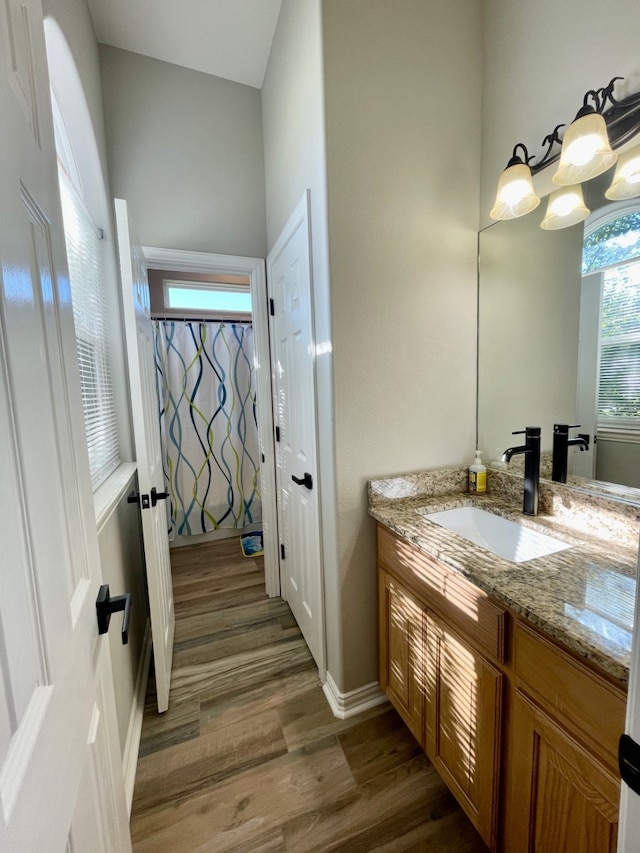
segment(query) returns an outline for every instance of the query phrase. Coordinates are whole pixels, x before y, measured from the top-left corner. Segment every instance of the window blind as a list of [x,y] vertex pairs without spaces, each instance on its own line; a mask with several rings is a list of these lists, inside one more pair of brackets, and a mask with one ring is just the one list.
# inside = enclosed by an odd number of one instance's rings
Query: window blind
[[605,271],[603,275],[600,367],[598,401],[598,424],[600,428],[630,431],[640,431],[640,260]]
[[100,233],[91,220],[83,201],[63,170],[59,169],[62,208],[70,281],[87,444],[93,491],[97,489],[120,463],[115,400],[109,360],[107,311],[104,290],[104,245]]

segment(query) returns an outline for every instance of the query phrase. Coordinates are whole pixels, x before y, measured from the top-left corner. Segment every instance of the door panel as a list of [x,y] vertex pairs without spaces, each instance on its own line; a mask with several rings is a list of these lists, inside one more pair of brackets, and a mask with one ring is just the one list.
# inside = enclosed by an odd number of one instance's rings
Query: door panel
[[620,782],[596,759],[594,755],[520,692],[516,691],[513,718],[514,765],[511,798],[513,805],[508,828],[507,846],[535,853],[551,850],[566,853],[578,850],[588,853],[611,853],[616,850],[618,809]]
[[424,662],[423,609],[417,601],[385,572],[381,571],[379,575],[379,611],[380,655],[380,683],[420,745],[424,746]]
[[[0,849],[8,851],[58,853],[66,847],[76,819],[84,821],[85,850],[98,849],[99,840],[111,850],[130,851],[119,746],[117,738],[109,646],[97,633],[95,602],[102,579],[85,440],[71,303],[64,263],[64,246],[50,112],[41,6],[36,0],[7,0],[0,4],[0,111],[3,123],[0,164],[0,452],[3,465],[0,511],[4,526],[0,558]],[[96,793],[95,783],[81,781],[90,762],[99,763],[104,792],[96,797],[92,816],[86,809],[79,791]],[[101,708],[102,727],[96,725],[95,708]]]
[[[271,330],[273,345],[274,372],[273,379],[275,423],[279,431],[279,442],[276,435],[276,456],[279,536],[285,555],[281,561],[282,593],[288,602],[320,670],[324,672],[324,627],[318,477],[316,454],[316,415],[313,334],[312,330],[310,249],[308,217],[308,196],[305,196],[290,219],[267,259],[269,286],[274,305]],[[302,480],[307,473],[310,487],[294,482],[293,477]]]
[[496,837],[501,736],[502,697],[504,675],[469,646],[448,626],[428,610],[426,618],[425,708],[426,728],[426,753],[456,797],[485,842],[492,848]]
[[115,203],[125,328],[139,490],[144,502],[141,506],[141,512],[152,635],[158,711],[163,712],[168,709],[175,623],[175,618],[170,560],[166,503],[161,499],[154,506],[150,496],[154,487],[158,493],[164,493],[158,402],[154,360],[154,348],[148,284],[142,249],[133,235],[125,201],[117,198]]

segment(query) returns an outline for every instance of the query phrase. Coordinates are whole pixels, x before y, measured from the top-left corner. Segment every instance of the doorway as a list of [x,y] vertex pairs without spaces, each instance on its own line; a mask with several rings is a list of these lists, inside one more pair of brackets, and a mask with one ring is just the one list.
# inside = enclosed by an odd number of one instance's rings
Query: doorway
[[[157,280],[191,281],[221,279],[233,283],[248,282],[251,299],[251,317],[253,338],[256,393],[256,410],[258,425],[258,449],[260,468],[260,485],[264,547],[265,583],[267,596],[279,595],[280,590],[275,492],[274,453],[271,426],[273,422],[270,371],[266,284],[263,259],[259,259],[149,247],[143,247],[150,283]],[[175,316],[197,318],[197,312],[176,308]],[[160,306],[152,301],[152,314],[160,315]],[[162,304],[162,315],[169,317],[172,313]],[[172,277],[163,276],[162,271],[171,271]]]

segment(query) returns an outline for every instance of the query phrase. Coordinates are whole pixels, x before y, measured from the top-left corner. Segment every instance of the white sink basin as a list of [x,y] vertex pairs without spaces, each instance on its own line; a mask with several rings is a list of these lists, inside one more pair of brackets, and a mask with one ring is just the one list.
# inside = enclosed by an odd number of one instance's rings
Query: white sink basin
[[427,519],[442,526],[473,543],[478,545],[505,559],[519,563],[568,549],[570,545],[547,535],[530,529],[512,521],[477,508],[466,506],[424,515]]

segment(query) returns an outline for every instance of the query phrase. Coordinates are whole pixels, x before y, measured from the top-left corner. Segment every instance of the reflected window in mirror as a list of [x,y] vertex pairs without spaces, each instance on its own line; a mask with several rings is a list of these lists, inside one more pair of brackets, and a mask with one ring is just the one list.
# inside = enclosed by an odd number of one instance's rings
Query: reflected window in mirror
[[[594,454],[583,460],[576,459],[577,473],[593,478],[611,480],[604,468],[616,466],[616,481],[640,488],[640,452],[630,449],[629,445],[640,445],[640,204],[637,200],[633,205],[608,210],[604,216],[594,217],[586,226],[583,252],[579,363],[578,419],[594,425],[602,453]],[[597,366],[595,373],[590,365],[595,359]]]
[[621,211],[609,212],[604,218],[600,216],[586,226],[582,263],[582,275],[631,260],[640,258],[640,202],[636,202],[632,208]]

